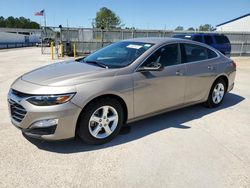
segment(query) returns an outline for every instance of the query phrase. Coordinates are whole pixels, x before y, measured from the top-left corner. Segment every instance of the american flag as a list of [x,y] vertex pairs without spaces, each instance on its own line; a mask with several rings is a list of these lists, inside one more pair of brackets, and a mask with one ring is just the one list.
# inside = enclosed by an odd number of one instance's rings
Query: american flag
[[44,15],[44,11],[46,10],[42,10],[38,12],[35,12],[35,16],[43,16]]

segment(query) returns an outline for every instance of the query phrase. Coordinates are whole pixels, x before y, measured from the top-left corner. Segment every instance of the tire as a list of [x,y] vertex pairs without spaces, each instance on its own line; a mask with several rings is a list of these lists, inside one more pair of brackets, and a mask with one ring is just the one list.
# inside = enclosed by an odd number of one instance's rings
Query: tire
[[206,104],[207,107],[212,108],[218,107],[223,101],[224,97],[226,93],[226,84],[224,80],[220,78],[216,80],[212,86],[210,90],[209,96],[208,99],[205,104]]
[[78,129],[77,133],[80,138],[85,142],[89,144],[100,145],[98,144],[103,144],[112,140],[116,136],[117,136],[123,124],[124,120],[124,112],[122,106],[116,99],[110,98],[102,98],[94,101],[87,105],[83,112],[80,116],[80,120]]

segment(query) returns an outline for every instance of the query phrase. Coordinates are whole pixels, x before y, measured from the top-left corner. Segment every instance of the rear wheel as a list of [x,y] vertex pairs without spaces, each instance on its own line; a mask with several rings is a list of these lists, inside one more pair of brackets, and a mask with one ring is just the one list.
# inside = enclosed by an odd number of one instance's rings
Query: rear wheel
[[78,130],[78,134],[83,141],[90,144],[103,144],[113,139],[119,132],[122,126],[124,118],[123,111],[121,104],[116,100],[111,98],[105,98],[101,99],[98,99],[91,103],[86,107],[81,115],[80,120],[79,128]]
[[211,108],[213,108],[219,106],[222,102],[224,98],[226,91],[226,84],[224,80],[222,79],[218,79],[218,81],[217,79],[211,88],[208,99],[206,102],[206,105]]

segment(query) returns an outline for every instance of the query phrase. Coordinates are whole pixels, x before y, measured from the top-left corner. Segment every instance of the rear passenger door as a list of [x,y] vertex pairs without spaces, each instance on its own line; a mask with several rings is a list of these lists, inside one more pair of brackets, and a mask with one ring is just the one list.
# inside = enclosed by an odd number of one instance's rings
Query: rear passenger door
[[214,79],[216,75],[217,69],[217,65],[215,61],[214,60],[217,56],[217,54],[213,51],[205,47],[193,44],[183,43],[182,45],[181,43],[182,55],[182,60],[186,65],[187,70],[186,77],[187,82],[185,92],[184,102],[186,103],[198,101],[202,100],[205,98],[206,94],[210,88],[210,86]]

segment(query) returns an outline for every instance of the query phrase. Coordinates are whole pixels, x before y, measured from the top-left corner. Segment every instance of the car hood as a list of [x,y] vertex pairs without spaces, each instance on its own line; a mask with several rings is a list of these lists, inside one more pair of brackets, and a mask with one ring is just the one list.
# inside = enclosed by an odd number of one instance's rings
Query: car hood
[[81,84],[81,83],[93,81],[100,78],[101,77],[107,77],[114,76],[117,71],[113,69],[107,69],[93,65],[88,64],[84,63],[80,63],[75,61],[70,61],[66,62],[56,63],[39,68],[27,73],[21,77],[22,80],[36,84],[40,85],[53,86],[61,86],[74,85]]

